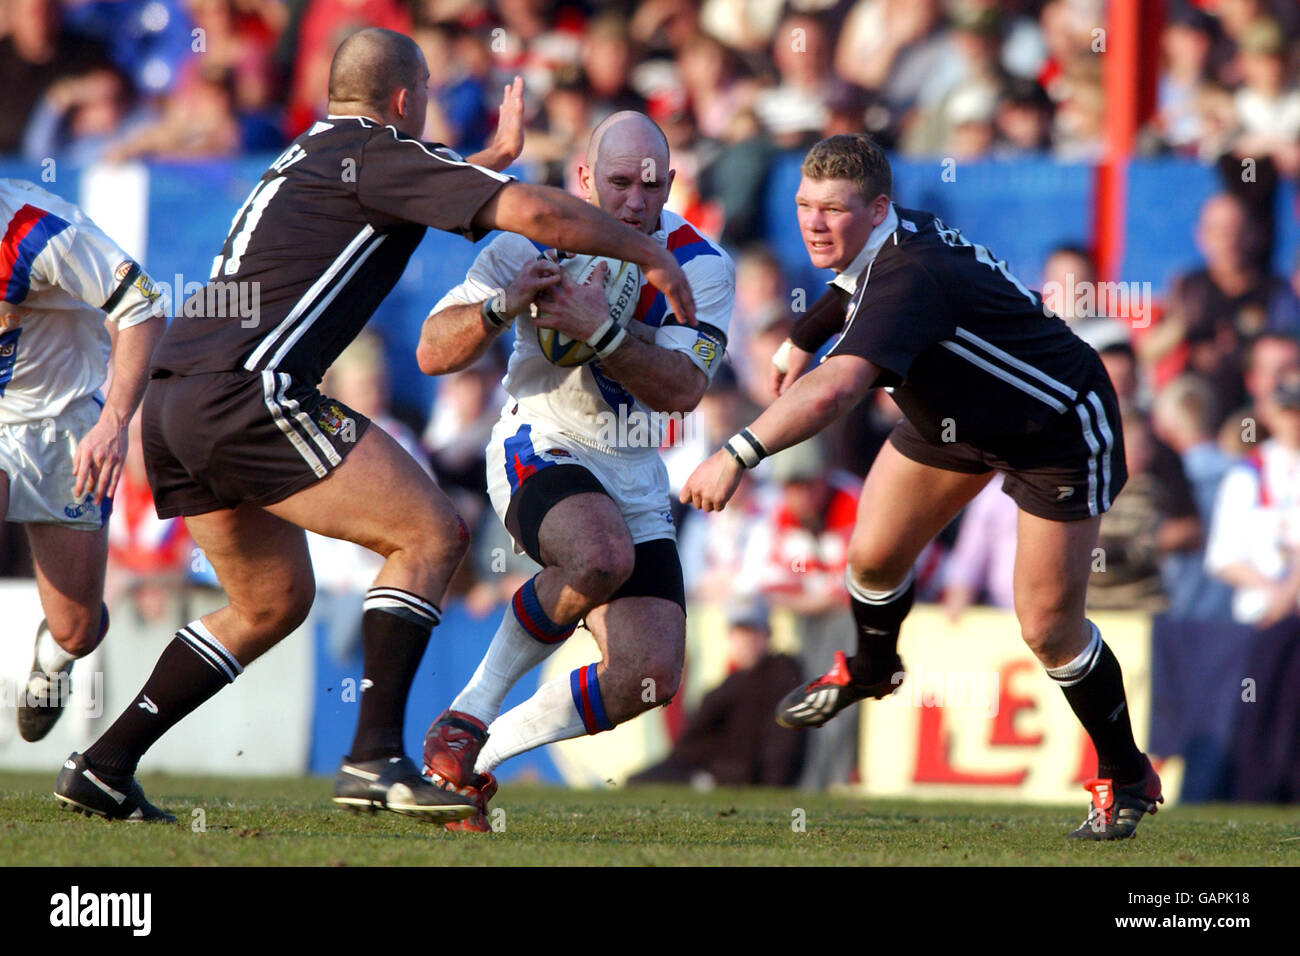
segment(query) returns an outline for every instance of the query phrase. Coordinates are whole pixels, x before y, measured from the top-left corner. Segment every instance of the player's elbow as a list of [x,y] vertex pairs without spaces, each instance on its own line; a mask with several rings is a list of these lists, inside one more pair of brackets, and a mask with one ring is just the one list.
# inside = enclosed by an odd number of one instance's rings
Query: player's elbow
[[444,374],[450,370],[447,366],[445,359],[422,340],[417,346],[416,353],[416,362],[421,372],[428,376],[433,376]]

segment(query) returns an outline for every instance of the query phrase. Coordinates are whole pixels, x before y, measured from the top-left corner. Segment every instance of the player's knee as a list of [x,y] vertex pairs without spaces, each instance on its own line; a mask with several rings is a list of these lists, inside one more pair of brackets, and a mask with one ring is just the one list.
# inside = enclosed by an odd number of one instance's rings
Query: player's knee
[[680,660],[665,659],[654,663],[647,669],[648,673],[641,680],[641,697],[647,709],[658,706],[667,706],[679,690],[682,673],[682,665]]
[[1080,626],[1080,619],[1065,602],[1037,601],[1032,604],[1016,608],[1022,636],[1029,649],[1039,656],[1049,654],[1061,646],[1077,639]]
[[285,637],[303,624],[309,615],[315,596],[315,582],[310,576],[288,581],[276,600],[251,607],[239,608],[239,614],[246,628],[256,643],[268,642],[267,647]]
[[78,658],[90,653],[99,643],[103,621],[99,607],[92,610],[80,608],[52,619],[47,617],[47,626],[53,639],[64,651]]
[[597,605],[606,601],[625,583],[632,573],[636,555],[629,541],[620,538],[603,536],[589,541],[584,549],[576,555],[572,563],[571,572],[574,588]]

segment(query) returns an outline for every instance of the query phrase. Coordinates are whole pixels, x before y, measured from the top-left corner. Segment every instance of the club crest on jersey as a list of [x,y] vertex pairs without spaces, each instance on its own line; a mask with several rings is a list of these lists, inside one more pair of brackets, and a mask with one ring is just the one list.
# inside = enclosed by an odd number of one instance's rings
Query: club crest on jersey
[[342,409],[336,403],[328,402],[319,406],[316,412],[316,419],[321,428],[332,436],[342,437],[346,441],[355,440],[355,420],[346,415]]
[[707,336],[699,334],[691,350],[704,362],[706,369],[710,369],[718,355],[718,348],[717,343]]
[[568,458],[572,457],[570,452],[561,448],[551,448],[546,450],[545,454],[552,457]]

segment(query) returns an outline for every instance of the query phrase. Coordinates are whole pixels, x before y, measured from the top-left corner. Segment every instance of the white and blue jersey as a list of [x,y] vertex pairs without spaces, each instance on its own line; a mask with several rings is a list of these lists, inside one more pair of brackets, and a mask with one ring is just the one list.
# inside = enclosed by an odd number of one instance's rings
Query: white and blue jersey
[[26,181],[0,178],[0,382],[0,424],[13,425],[55,419],[68,407],[95,394],[105,380],[111,348],[105,316],[121,330],[152,318],[158,295],[147,275],[76,206]]
[[[648,408],[594,362],[570,369],[552,364],[541,351],[535,325],[525,316],[516,320],[514,346],[503,384],[509,396],[487,451],[488,489],[495,509],[503,519],[511,497],[528,476],[554,464],[581,464],[594,474],[620,506],[635,542],[673,536],[667,474],[658,452],[673,417]],[[672,252],[689,280],[696,303],[697,327],[677,324],[662,293],[644,281],[633,318],[654,330],[654,345],[684,354],[711,379],[724,353],[735,290],[735,268],[728,254],[679,216],[664,209],[654,238]],[[455,305],[478,303],[492,297],[545,249],[517,234],[502,233],[480,253],[463,282],[440,299],[433,312]]]

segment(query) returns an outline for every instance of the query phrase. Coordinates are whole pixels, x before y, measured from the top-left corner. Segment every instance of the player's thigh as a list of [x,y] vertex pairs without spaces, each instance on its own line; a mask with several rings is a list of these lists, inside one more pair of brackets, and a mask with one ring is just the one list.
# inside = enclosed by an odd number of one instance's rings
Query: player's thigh
[[860,498],[855,528],[850,542],[849,561],[854,574],[867,586],[882,589],[893,587],[902,581],[927,544],[979,493],[992,477],[993,471],[977,474],[951,471],[923,464],[907,457],[886,441],[869,471]]
[[617,504],[609,495],[597,492],[584,492],[568,496],[550,506],[541,518],[537,534],[538,550],[542,565],[581,570],[609,564],[611,573],[622,579],[630,572],[633,559],[633,543],[625,521]]
[[91,642],[97,637],[102,605],[108,546],[107,526],[89,530],[49,523],[30,523],[25,525],[32,556],[36,580],[47,623],[56,639],[78,638]]
[[213,569],[242,625],[251,632],[271,632],[283,636],[305,618],[314,598],[314,580],[305,532],[294,524],[252,505],[246,504],[233,509],[223,509],[185,518],[187,527],[194,542]]
[[684,661],[686,620],[683,608],[672,600],[649,596],[618,597],[587,614],[586,623],[600,650],[607,669],[641,686],[642,690],[654,698],[648,702],[665,703],[676,692]]
[[1101,518],[1096,516],[1074,521],[1056,521],[1036,516],[1021,510],[1018,517],[1016,554],[1014,566],[1014,605],[1025,640],[1037,654],[1065,655],[1064,663],[1082,648],[1087,590]]
[[9,493],[9,475],[0,469],[0,521],[4,521],[8,513]]
[[266,511],[292,524],[329,537],[350,541],[387,557],[398,550],[463,552],[469,536],[448,497],[392,437],[375,425],[367,428],[345,459],[327,477],[267,507]]

